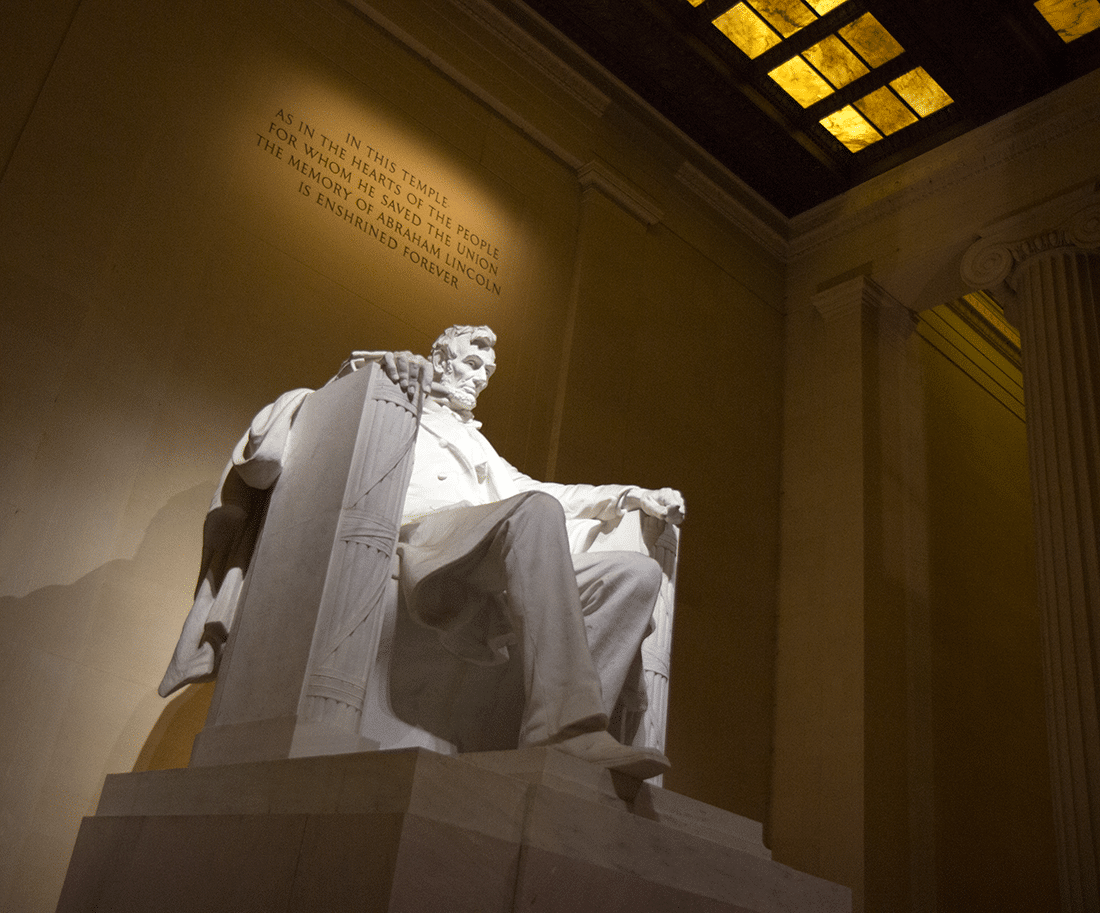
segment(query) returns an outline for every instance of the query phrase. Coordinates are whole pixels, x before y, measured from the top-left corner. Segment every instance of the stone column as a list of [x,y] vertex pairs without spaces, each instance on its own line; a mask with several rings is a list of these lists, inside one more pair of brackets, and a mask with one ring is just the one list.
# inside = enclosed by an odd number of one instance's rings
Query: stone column
[[1100,730],[1097,713],[1100,690],[1100,314],[1100,201],[1092,201],[1065,219],[1068,199],[1002,227],[975,244],[963,258],[963,279],[973,286],[992,290],[1006,305],[1006,314],[1021,332],[1030,473],[1036,529],[1048,728],[1063,910],[1100,912]]

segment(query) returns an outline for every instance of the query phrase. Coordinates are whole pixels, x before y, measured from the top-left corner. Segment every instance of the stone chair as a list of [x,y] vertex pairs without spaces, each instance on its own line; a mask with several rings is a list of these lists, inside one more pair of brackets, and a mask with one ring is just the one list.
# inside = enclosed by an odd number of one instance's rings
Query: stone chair
[[[482,667],[456,658],[442,647],[435,632],[415,624],[400,603],[395,545],[411,469],[418,409],[373,363],[314,392],[297,391],[265,418],[264,443],[243,441],[238,453],[242,477],[249,479],[248,459],[260,460],[259,483],[274,476],[269,492],[260,493],[228,475],[223,488],[234,482],[250,506],[234,508],[231,534],[220,558],[206,559],[207,577],[184,631],[201,631],[210,669],[162,687],[162,694],[217,671],[217,684],[205,728],[195,740],[191,766],[418,746],[446,754],[515,748],[524,696],[516,662]],[[665,572],[652,632],[641,649],[649,706],[643,711],[619,709],[612,718],[612,732],[624,742],[664,749],[678,528],[633,510],[614,524],[593,520],[583,534],[590,550],[639,550],[657,559]]]

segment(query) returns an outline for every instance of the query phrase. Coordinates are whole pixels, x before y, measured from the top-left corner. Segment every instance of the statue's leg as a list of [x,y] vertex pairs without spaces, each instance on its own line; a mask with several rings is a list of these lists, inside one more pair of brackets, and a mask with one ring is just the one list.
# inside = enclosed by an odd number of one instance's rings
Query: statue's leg
[[[417,530],[409,529],[401,568],[410,610],[419,613],[419,619],[442,618],[449,593],[461,600],[462,587],[490,594],[505,593],[504,610],[517,641],[510,649],[518,651],[524,678],[525,704],[518,746],[550,745],[574,757],[639,778],[653,777],[668,769],[668,760],[658,751],[619,744],[606,729],[609,719],[605,710],[601,682],[592,656],[561,503],[543,492],[528,492],[492,505],[462,508],[429,516]],[[623,579],[617,585],[589,590],[600,596],[591,602],[593,613],[609,619],[622,614],[641,615],[640,629],[643,635],[653,604],[639,612],[636,598],[606,600],[608,592],[627,593],[632,587]],[[434,538],[450,531],[469,542],[459,557],[444,558]],[[642,635],[636,636],[631,652],[636,652]]]
[[601,684],[589,649],[580,599],[560,503],[550,495],[535,492],[518,499],[515,507],[497,528],[491,549],[468,582],[489,591],[499,583],[507,593],[505,609],[516,637],[523,669],[526,704],[519,742],[520,746],[550,742],[562,734],[605,729],[608,718],[603,706]]
[[[589,644],[578,584],[560,503],[548,495],[533,493],[525,497],[498,530],[493,549],[503,557],[509,619],[518,638],[525,678],[526,703],[519,746],[549,744],[568,755],[642,779],[665,773],[669,761],[658,751],[619,744],[606,730],[610,718],[603,708],[602,688]],[[603,568],[611,577],[603,584],[586,581],[591,617],[601,616],[597,628],[630,617],[637,626],[630,655],[636,654],[652,612],[653,598],[639,599],[639,591],[656,592],[654,576],[644,561],[637,565],[628,557],[617,571],[609,561]],[[601,652],[617,661],[620,651],[605,643]],[[626,670],[619,675],[619,691]]]
[[[584,617],[589,648],[601,682],[604,710],[610,716],[623,693],[625,685],[632,694],[645,686],[643,682],[627,681],[632,671],[637,675],[636,661],[642,641],[651,629],[653,611],[662,581],[661,566],[650,557],[636,552],[612,551],[572,555],[572,559]],[[636,694],[632,702],[641,706],[630,706],[631,711],[643,709],[642,694]]]

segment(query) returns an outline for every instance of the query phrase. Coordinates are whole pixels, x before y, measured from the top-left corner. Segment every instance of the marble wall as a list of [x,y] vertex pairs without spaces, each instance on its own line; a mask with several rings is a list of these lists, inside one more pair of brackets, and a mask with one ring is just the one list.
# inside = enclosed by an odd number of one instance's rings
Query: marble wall
[[[706,203],[738,191],[703,177],[711,166],[613,86],[583,91],[450,3],[374,3],[371,16],[336,0],[188,4],[166,9],[135,0],[50,1],[7,9],[5,35],[26,36],[0,57],[5,86],[0,169],[0,752],[0,907],[30,911],[53,909],[80,819],[92,809],[106,773],[183,763],[209,694],[201,688],[164,703],[154,692],[182,622],[197,567],[203,514],[227,453],[254,411],[288,388],[322,384],[352,347],[424,349],[451,322],[488,322],[501,336],[499,370],[478,411],[500,452],[531,474],[547,478],[676,485],[688,499],[673,670],[667,787],[759,820],[767,814],[778,527],[783,270],[775,229],[748,215],[739,228]],[[416,38],[414,51],[392,40],[391,29]]]
[[479,0],[206,0],[164,9],[136,0],[28,0],[6,6],[0,41],[0,347],[0,908],[53,910],[80,819],[92,810],[106,773],[183,765],[206,710],[207,686],[164,702],[154,694],[194,587],[202,517],[227,453],[254,411],[288,388],[324,383],[351,347],[424,349],[452,321],[488,322],[500,333],[499,370],[478,408],[487,433],[509,460],[540,478],[679,486],[687,497],[672,664],[667,788],[759,821],[778,861],[852,887],[857,910],[978,909],[1018,882],[1049,906],[1054,868],[1049,818],[1042,819],[1045,736],[1040,716],[1021,408],[990,388],[980,346],[953,343],[937,308],[964,293],[958,260],[989,223],[1095,179],[1100,107],[1095,74],[787,222],[717,168],[653,113],[565,45],[552,57]]

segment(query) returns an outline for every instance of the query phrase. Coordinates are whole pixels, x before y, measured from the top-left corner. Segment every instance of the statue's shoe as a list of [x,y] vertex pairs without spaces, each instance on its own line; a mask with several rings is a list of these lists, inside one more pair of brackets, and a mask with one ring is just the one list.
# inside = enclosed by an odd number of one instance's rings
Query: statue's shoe
[[670,761],[657,749],[628,746],[620,743],[605,730],[576,735],[547,746],[572,756],[638,779],[646,779],[665,773],[670,767]]

